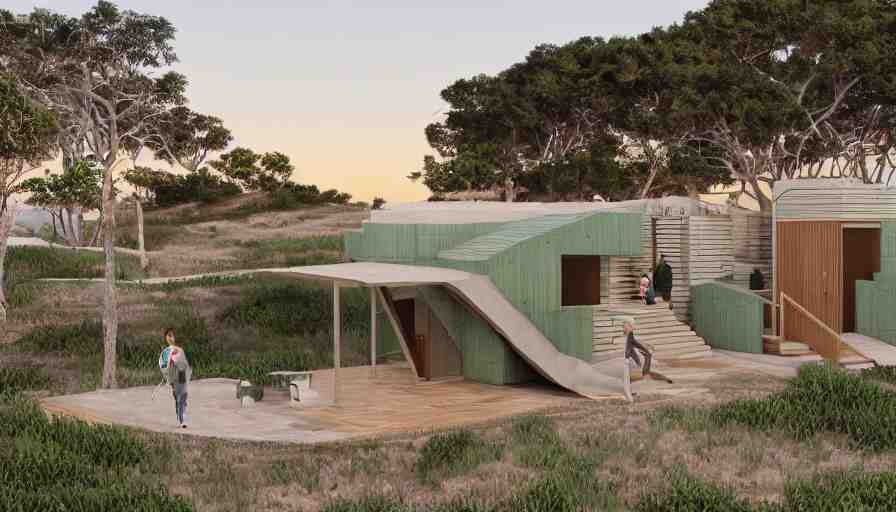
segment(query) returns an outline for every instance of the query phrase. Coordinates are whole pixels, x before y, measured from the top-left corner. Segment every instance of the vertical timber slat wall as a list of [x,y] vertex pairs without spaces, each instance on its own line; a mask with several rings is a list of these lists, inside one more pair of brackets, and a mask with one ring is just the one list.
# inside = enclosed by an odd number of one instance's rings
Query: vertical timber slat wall
[[[776,271],[778,291],[785,293],[836,332],[842,332],[842,240],[841,221],[777,221]],[[789,305],[784,304],[784,315],[786,323],[784,334],[787,340],[804,342],[825,339],[829,336],[823,329]]]
[[657,257],[661,254],[665,256],[673,272],[672,306],[674,314],[679,321],[686,321],[690,302],[690,271],[689,260],[690,242],[688,217],[654,217],[656,228],[655,242]]
[[601,258],[607,260],[606,270],[602,269],[602,284],[606,283],[607,289],[605,303],[621,302],[629,300],[638,293],[638,281],[641,274],[652,270],[653,264],[652,254],[653,246],[652,222],[650,217],[645,215],[642,220],[640,231],[641,252],[639,256]]
[[749,212],[733,208],[730,215],[732,223],[732,238],[734,250],[733,275],[735,284],[747,288],[749,287],[749,280],[754,268],[758,268],[765,278],[765,289],[774,289],[771,282],[772,274],[771,219],[770,215],[757,212]]

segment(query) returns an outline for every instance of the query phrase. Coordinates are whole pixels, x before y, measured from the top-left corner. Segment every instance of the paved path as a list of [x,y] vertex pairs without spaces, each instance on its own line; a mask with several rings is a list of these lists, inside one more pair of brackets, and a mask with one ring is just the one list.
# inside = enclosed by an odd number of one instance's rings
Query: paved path
[[878,366],[892,366],[896,365],[896,347],[880,340],[856,333],[844,333],[842,336],[843,341],[855,351],[866,358],[873,360]]

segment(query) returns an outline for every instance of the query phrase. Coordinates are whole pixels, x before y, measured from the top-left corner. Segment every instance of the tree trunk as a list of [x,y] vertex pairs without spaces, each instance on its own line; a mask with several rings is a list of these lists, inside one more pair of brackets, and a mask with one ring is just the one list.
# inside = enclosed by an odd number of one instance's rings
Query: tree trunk
[[652,166],[650,170],[649,176],[647,181],[641,191],[640,195],[640,199],[644,199],[647,198],[654,181],[658,172],[659,168],[656,166]]
[[5,275],[4,271],[5,267],[5,259],[9,234],[14,223],[16,204],[12,201],[7,201],[7,206],[0,217],[0,323],[5,323],[7,319],[7,305],[5,295]]
[[114,250],[115,218],[115,201],[112,189],[112,169],[107,168],[105,173],[102,193],[103,195],[102,221],[100,225],[103,231],[105,263],[103,326],[104,342],[104,358],[102,384],[102,388],[107,389],[117,387],[117,329],[118,325],[117,304],[115,254]]
[[509,177],[504,178],[505,200],[507,202],[513,202],[515,199],[515,193],[513,180]]
[[759,181],[754,179],[749,182],[760,208],[760,212],[772,212],[772,200],[761,190],[760,186]]
[[146,271],[149,265],[147,254],[145,249],[144,238],[144,224],[142,204],[139,198],[135,198],[136,212],[138,231],[138,248],[140,255],[141,270]]
[[100,211],[99,217],[95,225],[94,231],[89,242],[88,247],[93,247],[97,245],[97,242],[102,231],[103,215],[102,211]]

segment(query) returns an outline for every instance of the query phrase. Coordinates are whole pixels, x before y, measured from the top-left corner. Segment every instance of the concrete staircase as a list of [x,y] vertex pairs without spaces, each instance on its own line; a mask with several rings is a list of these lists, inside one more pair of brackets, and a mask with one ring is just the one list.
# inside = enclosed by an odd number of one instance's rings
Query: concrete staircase
[[616,316],[625,315],[635,318],[635,335],[638,341],[653,348],[655,359],[662,360],[698,358],[710,355],[711,349],[688,325],[678,320],[668,305],[659,301],[656,305],[648,306],[636,301],[628,301],[594,307],[593,328],[593,362],[598,362],[617,357],[622,357],[624,353],[625,339],[622,322],[612,319]]

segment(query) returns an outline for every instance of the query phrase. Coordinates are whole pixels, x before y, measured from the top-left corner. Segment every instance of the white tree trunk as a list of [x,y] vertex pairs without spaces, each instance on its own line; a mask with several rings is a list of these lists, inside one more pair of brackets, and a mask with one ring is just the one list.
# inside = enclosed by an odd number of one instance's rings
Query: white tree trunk
[[118,325],[117,304],[115,255],[114,251],[115,217],[115,201],[112,191],[112,169],[107,169],[105,174],[103,188],[103,217],[102,222],[105,262],[103,325],[104,343],[104,358],[102,384],[102,388],[107,389],[117,387],[117,329]]
[[149,265],[148,257],[146,251],[144,241],[144,222],[142,204],[139,198],[135,198],[136,212],[138,231],[138,248],[140,255],[140,262],[142,270],[146,271]]
[[7,201],[7,207],[0,218],[0,323],[5,323],[7,319],[7,307],[4,282],[5,259],[9,235],[14,223],[15,217],[16,203],[11,199]]
[[514,202],[515,198],[515,193],[514,184],[512,178],[506,177],[504,181],[505,195],[505,201],[511,203],[509,202]]

